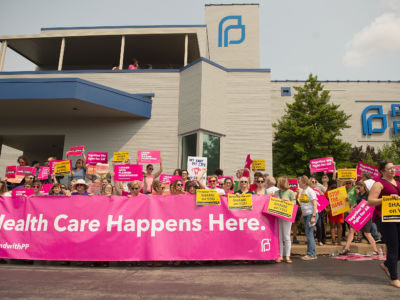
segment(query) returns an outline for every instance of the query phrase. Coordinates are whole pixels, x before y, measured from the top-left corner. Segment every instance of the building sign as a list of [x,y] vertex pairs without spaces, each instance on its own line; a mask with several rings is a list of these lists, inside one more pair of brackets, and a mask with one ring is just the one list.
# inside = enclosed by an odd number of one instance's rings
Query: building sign
[[[383,113],[383,109],[382,105],[370,105],[365,108],[362,113],[362,129],[364,135],[371,135],[375,133],[382,133],[386,131],[388,123],[387,119],[387,115]],[[400,104],[392,104],[391,107],[391,114],[390,114],[392,118],[399,116],[400,117]],[[394,135],[398,133],[400,129],[400,119],[397,121],[393,121],[393,133]],[[381,120],[381,128],[373,128],[372,124],[373,120]],[[375,112],[367,117],[367,113],[371,111]]]
[[[237,15],[235,16],[227,16],[221,19],[219,23],[218,30],[218,47],[228,47],[229,44],[241,44],[245,39],[245,25],[242,25],[242,16]],[[229,40],[228,34],[230,30],[234,30],[232,29],[239,29],[241,32],[240,38],[237,40]],[[236,20],[236,24],[232,24],[225,26],[224,25],[227,20]]]

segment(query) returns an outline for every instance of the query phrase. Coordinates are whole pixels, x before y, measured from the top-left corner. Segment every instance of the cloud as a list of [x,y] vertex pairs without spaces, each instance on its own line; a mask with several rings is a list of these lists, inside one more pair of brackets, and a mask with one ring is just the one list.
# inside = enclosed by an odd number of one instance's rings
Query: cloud
[[377,56],[384,57],[385,55],[400,52],[400,1],[391,0],[393,1],[383,1],[394,10],[394,12],[386,13],[378,17],[370,24],[354,35],[352,39],[346,44],[346,51],[343,58],[344,66],[355,68],[364,66],[372,56]]

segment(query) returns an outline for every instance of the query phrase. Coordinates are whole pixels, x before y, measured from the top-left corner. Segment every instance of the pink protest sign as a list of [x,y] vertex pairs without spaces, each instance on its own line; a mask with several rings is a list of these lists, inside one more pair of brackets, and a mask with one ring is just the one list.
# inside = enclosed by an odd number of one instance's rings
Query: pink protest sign
[[289,188],[293,191],[297,191],[298,187],[298,180],[296,179],[290,178],[289,180],[288,178]]
[[171,184],[176,180],[182,180],[182,177],[177,175],[173,175],[161,174],[160,177],[159,181],[165,184]]
[[54,184],[43,184],[41,190],[42,192],[48,194],[50,190],[53,185]]
[[293,223],[295,220],[298,208],[298,205],[294,204],[289,201],[284,201],[278,198],[267,195],[266,197],[266,201],[263,209],[263,213],[272,215],[276,217]]
[[361,230],[364,225],[372,218],[375,207],[367,205],[367,201],[366,200],[362,200],[349,214],[346,218],[345,221],[357,231]]
[[140,165],[124,164],[126,165],[114,165],[114,180],[117,181],[132,181],[137,180],[142,181],[143,179],[143,167],[144,166]]
[[86,158],[86,163],[91,165],[95,165],[98,163],[104,163],[104,164],[108,163],[108,153],[106,152],[88,152]]
[[311,173],[322,172],[333,173],[334,171],[334,162],[333,157],[328,157],[324,158],[319,158],[310,160],[310,171]]
[[363,173],[367,173],[371,175],[372,179],[376,180],[380,178],[380,174],[378,168],[374,166],[359,161],[357,165],[357,179],[360,180],[361,178],[361,174]]
[[15,166],[7,166],[6,169],[5,177],[9,179],[11,178],[15,178],[16,177],[16,173],[17,167]]
[[400,165],[394,165],[395,169],[395,174],[396,176],[400,175]]
[[[22,188],[20,189],[13,189],[11,193],[13,198],[14,197],[29,196],[34,194],[34,189],[29,188],[25,189],[26,188]],[[1,219],[1,214],[0,217]]]
[[27,166],[17,166],[16,171],[16,176],[25,176],[27,174],[31,174],[35,175],[35,174],[37,170],[36,168]]
[[[248,154],[246,158],[244,169],[246,169],[246,168],[250,170],[251,166],[252,161],[253,162],[250,157],[250,154]],[[242,176],[247,177],[251,176],[250,175],[248,171],[246,170],[244,171]]]
[[39,170],[38,177],[39,180],[47,180],[50,173],[50,167],[41,166]]
[[318,213],[319,213],[325,209],[330,203],[328,199],[325,196],[321,195],[317,195],[317,207]]
[[0,257],[14,259],[81,261],[147,261],[226,260],[276,260],[279,256],[279,238],[277,218],[261,213],[266,200],[266,195],[253,197],[253,210],[228,210],[227,196],[221,197],[221,206],[205,206],[199,207],[195,205],[195,195],[171,195],[167,196],[141,195],[131,198],[120,196],[87,196],[18,198],[0,197]]
[[67,151],[66,155],[67,157],[72,156],[79,156],[83,155],[84,151],[84,146],[75,146],[77,147],[72,147]]
[[161,161],[161,156],[160,151],[138,151],[137,154],[137,159],[138,163],[160,163]]

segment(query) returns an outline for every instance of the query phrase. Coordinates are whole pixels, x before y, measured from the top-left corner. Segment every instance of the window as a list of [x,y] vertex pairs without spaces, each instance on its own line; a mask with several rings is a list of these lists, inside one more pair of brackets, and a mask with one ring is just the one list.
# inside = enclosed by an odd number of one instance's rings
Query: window
[[203,133],[203,157],[207,157],[207,174],[209,175],[214,173],[215,169],[219,168],[220,164],[220,138],[221,137]]
[[197,156],[197,133],[196,133],[188,135],[182,137],[182,159],[181,163],[182,169],[187,169],[187,160],[188,156]]
[[281,96],[291,96],[291,88],[289,87],[281,87]]

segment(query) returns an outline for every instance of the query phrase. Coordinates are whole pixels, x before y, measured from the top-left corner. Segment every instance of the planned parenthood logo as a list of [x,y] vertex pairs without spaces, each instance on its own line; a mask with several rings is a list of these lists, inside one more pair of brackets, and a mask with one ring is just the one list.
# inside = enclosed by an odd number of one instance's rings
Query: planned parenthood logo
[[[227,16],[223,18],[222,18],[220,22],[219,21],[218,36],[218,47],[228,47],[229,44],[238,44],[242,43],[245,39],[245,25],[242,25],[242,16]],[[237,40],[229,40],[228,34],[230,30],[234,30],[235,29],[239,29],[241,32],[241,37]],[[224,27],[225,22],[229,20],[236,20],[236,24],[230,25]]]
[[270,243],[271,239],[263,239],[261,242],[261,252],[266,252],[270,251],[271,247]]
[[[388,123],[387,119],[387,115],[383,113],[382,105],[370,105],[363,110],[362,115],[362,129],[364,135],[371,135],[375,133],[382,133],[386,131]],[[391,104],[391,117],[393,118],[400,115],[400,104]],[[400,129],[400,121],[393,121],[393,134],[397,134]],[[373,128],[372,123],[374,119],[382,122],[380,128]],[[367,112],[375,112],[367,117]]]

